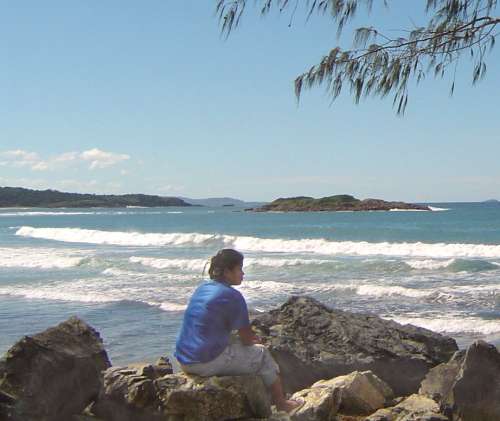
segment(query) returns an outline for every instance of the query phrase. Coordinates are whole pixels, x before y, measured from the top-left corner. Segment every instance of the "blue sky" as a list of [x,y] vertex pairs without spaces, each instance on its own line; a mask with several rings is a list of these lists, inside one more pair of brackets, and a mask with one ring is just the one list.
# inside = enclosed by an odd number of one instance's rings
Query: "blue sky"
[[[214,12],[215,1],[171,0],[43,1],[0,1],[0,185],[106,193],[136,192],[187,197],[231,196],[249,200],[265,200],[294,195],[324,196],[349,192],[360,198],[372,197],[408,201],[473,201],[500,197],[500,131],[498,98],[500,91],[500,53],[498,47],[489,57],[487,78],[475,87],[471,87],[471,66],[467,56],[458,69],[455,95],[448,97],[450,82],[428,79],[410,93],[410,103],[403,119],[395,115],[391,100],[369,99],[356,106],[349,95],[343,95],[331,105],[322,88],[306,91],[298,107],[293,92],[293,80],[336,44],[335,29],[326,18],[313,18],[307,23],[302,15],[296,15],[290,28],[290,17],[273,14],[261,20],[251,7],[240,28],[227,40],[221,38]],[[362,14],[353,26],[374,25],[391,32],[423,21],[423,0],[386,10],[376,8],[369,19]],[[349,48],[349,30],[340,44]]]

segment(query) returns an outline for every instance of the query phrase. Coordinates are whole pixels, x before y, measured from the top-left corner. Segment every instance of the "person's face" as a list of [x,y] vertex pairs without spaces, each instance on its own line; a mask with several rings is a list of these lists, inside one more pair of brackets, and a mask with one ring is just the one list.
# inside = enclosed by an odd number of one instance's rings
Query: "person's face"
[[232,270],[226,269],[224,273],[224,277],[227,282],[232,285],[240,285],[243,279],[244,275],[243,268],[242,270],[242,265],[238,265],[231,269]]

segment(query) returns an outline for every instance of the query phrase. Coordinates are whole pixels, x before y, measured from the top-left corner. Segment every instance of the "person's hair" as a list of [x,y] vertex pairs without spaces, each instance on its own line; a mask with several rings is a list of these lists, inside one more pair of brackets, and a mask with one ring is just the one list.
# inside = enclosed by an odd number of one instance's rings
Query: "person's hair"
[[208,271],[209,276],[211,280],[221,279],[222,281],[225,269],[231,270],[238,266],[242,266],[244,257],[243,254],[233,249],[222,249],[215,254],[210,260],[210,265]]

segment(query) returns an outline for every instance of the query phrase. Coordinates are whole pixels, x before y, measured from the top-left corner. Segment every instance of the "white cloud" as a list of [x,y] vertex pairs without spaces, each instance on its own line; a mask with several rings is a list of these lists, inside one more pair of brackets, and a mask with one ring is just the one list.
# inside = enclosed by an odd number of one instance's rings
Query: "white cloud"
[[78,157],[78,152],[67,152],[59,155],[58,155],[52,159],[53,162],[57,162],[59,163],[64,162],[68,162],[76,160]]
[[49,165],[48,163],[43,161],[38,161],[40,162],[37,162],[30,166],[33,171],[45,171],[49,169]]
[[35,161],[40,160],[38,154],[34,152],[30,152],[18,149],[19,150],[11,150],[1,153],[2,156],[16,160],[25,161]]
[[126,154],[119,154],[108,152],[103,151],[97,148],[94,148],[89,150],[85,151],[80,154],[80,158],[86,161],[90,161],[89,169],[105,168],[116,164],[125,160],[129,160],[130,156]]
[[11,150],[0,153],[0,157],[4,159],[1,164],[3,166],[9,166],[17,168],[28,167],[32,168],[37,166],[41,160],[37,153],[31,152],[26,151],[18,149],[19,150]]
[[176,193],[184,191],[185,187],[181,185],[176,185],[166,184],[168,185],[163,185],[158,187],[156,190],[157,193],[160,194]]
[[108,152],[104,151],[97,148],[93,148],[82,152],[66,152],[43,160],[37,153],[19,149],[0,152],[0,166],[19,168],[29,167],[33,171],[43,171],[54,170],[65,166],[69,163],[76,162],[90,162],[89,169],[93,170],[96,169],[109,167],[130,159],[130,155]]

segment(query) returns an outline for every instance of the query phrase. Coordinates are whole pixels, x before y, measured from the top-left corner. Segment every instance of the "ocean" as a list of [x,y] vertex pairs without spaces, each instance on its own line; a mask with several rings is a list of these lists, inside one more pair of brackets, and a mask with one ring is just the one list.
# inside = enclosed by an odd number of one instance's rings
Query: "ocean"
[[479,338],[499,343],[500,339],[500,205],[483,203],[433,203],[434,212],[405,211],[371,212],[252,213],[236,207],[212,208],[43,209],[0,209],[0,354],[4,352],[24,335],[33,334],[75,315],[80,316],[100,332],[113,365],[155,360],[160,356],[172,356],[175,340],[189,295],[204,278],[202,273],[208,258],[222,247],[236,248],[245,254],[245,279],[240,287],[251,311],[260,312],[279,306],[291,295],[309,295],[334,308],[374,314],[403,323],[409,323],[453,336],[462,347]]

